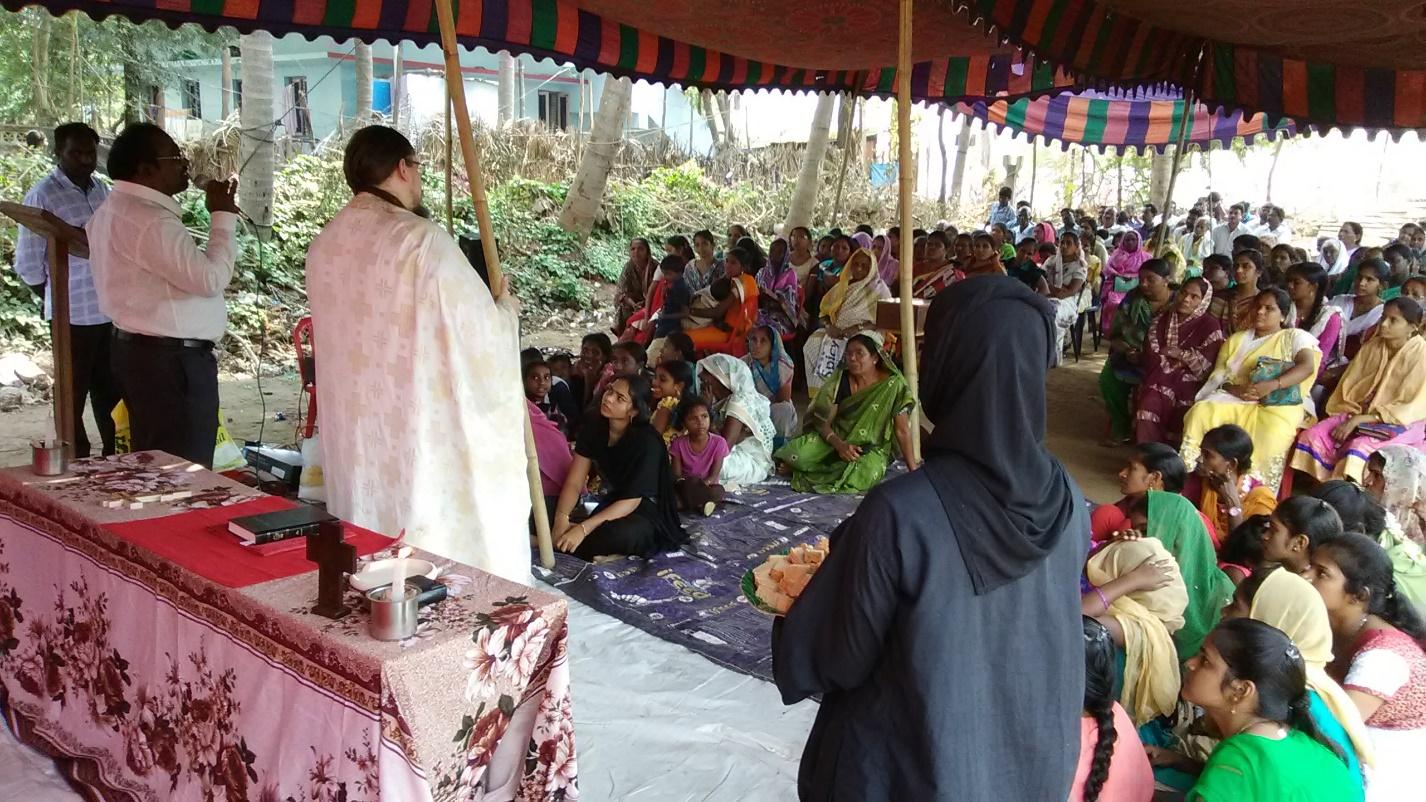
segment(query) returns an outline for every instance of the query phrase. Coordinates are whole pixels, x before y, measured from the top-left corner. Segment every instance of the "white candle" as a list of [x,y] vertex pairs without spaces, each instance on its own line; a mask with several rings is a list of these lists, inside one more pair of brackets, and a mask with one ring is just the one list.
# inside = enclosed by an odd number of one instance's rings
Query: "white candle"
[[409,547],[402,547],[398,552],[393,566],[392,581],[389,597],[392,601],[402,601],[405,597],[407,559],[413,550]]

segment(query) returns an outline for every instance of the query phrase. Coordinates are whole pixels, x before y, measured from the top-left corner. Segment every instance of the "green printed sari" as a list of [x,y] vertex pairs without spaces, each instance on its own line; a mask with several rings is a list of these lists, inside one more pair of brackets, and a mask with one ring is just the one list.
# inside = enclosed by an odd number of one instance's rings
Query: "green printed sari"
[[[847,369],[839,369],[820,388],[809,409],[802,435],[790,441],[774,454],[775,459],[785,462],[792,468],[791,486],[797,491],[824,494],[866,492],[882,479],[891,460],[895,439],[895,419],[898,414],[908,411],[915,405],[904,378],[887,360],[888,377],[841,400],[836,400]],[[834,433],[848,444],[860,447],[863,455],[853,463],[845,462],[819,432],[835,405],[836,409],[831,427]]]

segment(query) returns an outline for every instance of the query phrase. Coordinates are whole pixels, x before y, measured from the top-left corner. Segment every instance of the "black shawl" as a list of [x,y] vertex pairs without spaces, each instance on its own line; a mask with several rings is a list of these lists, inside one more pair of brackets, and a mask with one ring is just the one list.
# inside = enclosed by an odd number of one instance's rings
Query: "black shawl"
[[926,443],[925,469],[950,520],[977,596],[1028,574],[1070,529],[1078,494],[1065,470],[1045,447],[1046,375],[1053,358],[1055,312],[1052,303],[1007,276],[977,276],[952,285],[935,298],[928,312],[920,394],[926,415],[936,426]]

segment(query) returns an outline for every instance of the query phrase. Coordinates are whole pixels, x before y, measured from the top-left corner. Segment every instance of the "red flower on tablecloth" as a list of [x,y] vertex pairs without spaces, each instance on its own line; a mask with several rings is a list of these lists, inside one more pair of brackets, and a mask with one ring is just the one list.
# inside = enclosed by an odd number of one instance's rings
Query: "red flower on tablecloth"
[[534,673],[549,633],[548,624],[535,608],[530,607],[524,597],[512,597],[496,605],[491,612],[478,614],[473,648],[467,651],[464,666],[471,672],[467,679],[466,698],[473,703],[488,701],[502,684],[517,688],[523,686]]
[[460,745],[460,751],[464,756],[464,762],[457,780],[454,798],[468,798],[478,786],[499,742],[510,722],[514,709],[514,701],[509,695],[499,697],[498,704],[487,712],[484,702],[473,717],[468,715],[463,717],[461,729],[457,733],[454,740]]
[[21,610],[22,603],[21,599],[13,589],[0,585],[0,657],[6,656],[19,646],[18,633],[18,625],[24,622],[24,616]]

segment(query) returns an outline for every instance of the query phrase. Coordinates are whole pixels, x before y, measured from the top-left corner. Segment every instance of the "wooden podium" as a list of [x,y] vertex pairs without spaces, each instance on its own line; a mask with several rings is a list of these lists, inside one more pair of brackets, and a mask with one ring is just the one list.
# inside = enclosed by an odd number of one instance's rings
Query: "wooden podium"
[[53,399],[56,434],[65,445],[66,459],[73,459],[76,426],[78,422],[74,419],[72,349],[70,336],[69,257],[88,258],[88,240],[82,229],[69,225],[49,211],[16,203],[0,201],[0,212],[48,241],[49,278],[48,282],[51,310],[51,328],[54,369]]

